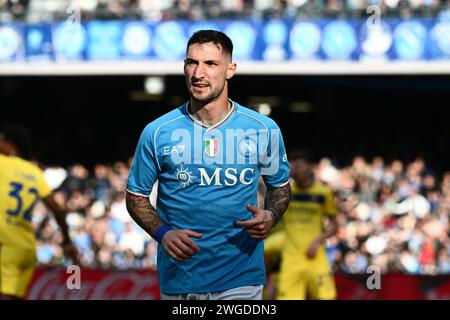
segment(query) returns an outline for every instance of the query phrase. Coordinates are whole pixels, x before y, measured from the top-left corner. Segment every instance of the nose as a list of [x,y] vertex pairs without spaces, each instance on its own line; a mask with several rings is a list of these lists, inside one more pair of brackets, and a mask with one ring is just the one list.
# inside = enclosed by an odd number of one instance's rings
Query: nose
[[203,77],[204,75],[204,68],[202,64],[200,63],[198,63],[195,68],[193,75],[194,78],[199,79]]

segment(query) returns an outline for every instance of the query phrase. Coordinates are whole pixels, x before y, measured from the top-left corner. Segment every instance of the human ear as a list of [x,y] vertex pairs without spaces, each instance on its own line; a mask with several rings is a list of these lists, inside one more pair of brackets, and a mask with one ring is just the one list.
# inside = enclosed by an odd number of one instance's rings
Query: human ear
[[227,80],[231,79],[234,75],[236,71],[237,66],[236,63],[231,63],[228,67],[226,77]]

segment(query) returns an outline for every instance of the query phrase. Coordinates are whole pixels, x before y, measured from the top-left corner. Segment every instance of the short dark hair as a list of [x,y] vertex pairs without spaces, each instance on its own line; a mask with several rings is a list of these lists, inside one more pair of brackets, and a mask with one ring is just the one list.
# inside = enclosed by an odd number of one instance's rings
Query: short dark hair
[[213,30],[201,30],[194,33],[190,38],[187,44],[186,51],[192,44],[198,44],[213,43],[221,46],[223,52],[230,54],[232,57],[233,45],[231,39],[224,33],[219,31]]
[[21,157],[28,159],[31,154],[31,136],[28,130],[21,126],[13,124],[4,124],[2,132],[4,139],[8,141],[9,143],[13,144],[18,151]]

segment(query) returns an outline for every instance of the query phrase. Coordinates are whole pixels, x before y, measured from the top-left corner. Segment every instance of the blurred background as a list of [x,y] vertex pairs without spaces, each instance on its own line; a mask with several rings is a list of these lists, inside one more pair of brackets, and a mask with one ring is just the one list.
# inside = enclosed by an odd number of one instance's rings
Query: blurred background
[[[353,211],[338,216],[339,232],[327,241],[327,252],[335,273],[339,299],[450,299],[450,125],[450,7],[448,1],[430,0],[347,0],[228,0],[224,1],[116,0],[0,0],[0,124],[14,123],[24,125],[32,132],[34,159],[43,169],[60,202],[68,207],[70,232],[82,254],[83,274],[81,290],[68,290],[65,285],[65,262],[59,243],[61,239],[56,222],[41,203],[35,207],[33,221],[38,237],[37,253],[39,265],[28,294],[29,299],[155,299],[159,297],[156,275],[156,243],[131,220],[125,208],[124,189],[137,139],[146,124],[186,101],[187,97],[182,69],[187,38],[196,30],[207,28],[225,31],[233,40],[238,73],[230,82],[230,98],[275,119],[282,131],[287,149],[309,148],[317,157],[316,177],[334,189],[349,188],[359,195],[361,202]],[[367,267],[372,264],[379,266],[383,274],[382,290],[370,290],[366,288]]]

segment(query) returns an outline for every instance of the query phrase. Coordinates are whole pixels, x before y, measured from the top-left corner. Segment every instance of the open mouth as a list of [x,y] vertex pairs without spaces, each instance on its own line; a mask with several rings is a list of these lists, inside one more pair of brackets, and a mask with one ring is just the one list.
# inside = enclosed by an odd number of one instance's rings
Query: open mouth
[[193,87],[198,88],[205,88],[209,86],[206,84],[192,84]]

